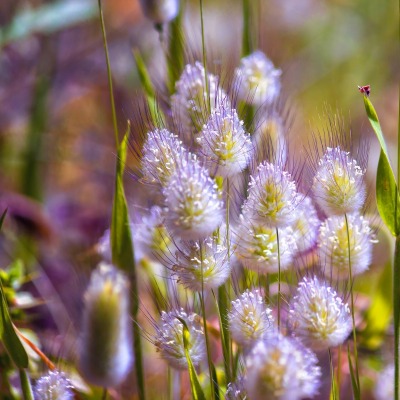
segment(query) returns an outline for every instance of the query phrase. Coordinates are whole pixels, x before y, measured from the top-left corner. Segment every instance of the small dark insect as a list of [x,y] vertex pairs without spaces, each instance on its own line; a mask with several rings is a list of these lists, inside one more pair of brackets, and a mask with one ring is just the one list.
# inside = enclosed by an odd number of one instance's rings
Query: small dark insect
[[367,85],[363,86],[358,86],[359,91],[364,94],[368,97],[369,97],[371,89],[370,85]]

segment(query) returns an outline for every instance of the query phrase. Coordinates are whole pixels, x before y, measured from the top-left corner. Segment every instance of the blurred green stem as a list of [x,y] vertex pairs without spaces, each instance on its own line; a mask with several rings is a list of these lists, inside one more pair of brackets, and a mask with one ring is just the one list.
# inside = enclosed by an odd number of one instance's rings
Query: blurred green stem
[[348,219],[346,213],[345,215],[346,231],[347,235],[348,249],[348,255],[349,273],[350,285],[351,307],[352,322],[353,344],[354,360],[355,370],[356,388],[353,387],[354,398],[360,398],[361,393],[360,392],[360,386],[358,365],[358,361],[357,340],[356,335],[355,314],[354,305],[353,280],[351,259],[350,236]]
[[394,389],[395,387],[394,396],[395,400],[399,400],[399,350],[400,340],[399,342],[400,306],[399,302],[400,300],[400,238],[399,234],[396,238],[395,247],[394,261],[393,282],[393,289],[394,327],[394,362],[395,372]]
[[29,377],[28,376],[25,369],[20,369],[19,371],[22,391],[24,400],[34,400],[33,393]]

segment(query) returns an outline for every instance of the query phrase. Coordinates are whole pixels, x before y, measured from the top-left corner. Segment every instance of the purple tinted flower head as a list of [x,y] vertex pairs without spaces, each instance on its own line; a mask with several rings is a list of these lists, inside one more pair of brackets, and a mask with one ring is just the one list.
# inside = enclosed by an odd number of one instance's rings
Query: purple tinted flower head
[[324,267],[324,272],[326,276],[334,278],[345,279],[350,277],[349,252],[352,271],[352,276],[360,274],[367,270],[371,262],[372,256],[372,245],[376,242],[374,233],[370,227],[367,219],[357,213],[347,215],[348,227],[345,216],[334,216],[327,219],[320,226],[318,241],[318,252],[321,263]]
[[248,198],[243,207],[243,213],[249,214],[252,212],[255,218],[269,226],[274,227],[285,227],[293,224],[297,217],[296,209],[299,201],[296,190],[296,185],[288,172],[284,171],[278,166],[270,163],[264,162],[258,166],[256,175],[251,177]]
[[347,304],[343,302],[341,297],[328,285],[315,276],[311,278],[304,277],[298,286],[297,291],[290,304],[289,319],[289,323],[294,332],[297,337],[301,338],[304,343],[315,350],[322,350],[342,344],[347,338],[352,328],[352,323],[350,310]]
[[361,169],[356,160],[352,159],[349,152],[344,151],[339,147],[332,148],[328,147],[325,154],[318,162],[318,168],[314,178],[313,187],[313,193],[318,204],[328,216],[356,212],[360,211],[364,203],[366,197],[366,193],[363,175],[365,171]]
[[211,114],[201,133],[198,138],[198,142],[200,145],[200,152],[204,159],[206,165],[213,176],[219,175],[227,178],[239,173],[245,169],[248,164],[252,154],[252,145],[249,134],[243,129],[243,122],[239,118],[236,111],[222,102]]
[[165,215],[165,223],[172,233],[186,240],[195,240],[207,237],[220,226],[223,220],[223,203],[220,198],[217,186],[212,178],[209,177],[208,171],[197,162],[192,160],[176,170],[163,192],[165,199],[166,210]]
[[157,328],[157,333],[155,339],[155,344],[163,359],[165,359],[169,366],[175,369],[183,370],[188,368],[183,339],[183,324],[178,318],[184,320],[188,328],[190,336],[188,347],[191,360],[196,367],[200,365],[206,354],[205,342],[203,330],[197,314],[193,313],[186,313],[183,307],[179,310],[167,312],[162,311],[160,323]]
[[317,364],[317,359],[314,353],[304,347],[297,340],[279,335],[267,340],[259,341],[253,348],[246,360],[247,371],[246,388],[250,399],[255,400],[271,399],[298,400],[314,396],[317,392],[320,384],[321,371]]
[[255,52],[241,59],[240,65],[235,71],[235,81],[238,88],[238,98],[242,100],[257,106],[265,104],[269,105],[278,97],[281,88],[280,79],[281,72],[279,69],[275,69],[273,63],[267,58],[263,52],[259,51],[255,51]]

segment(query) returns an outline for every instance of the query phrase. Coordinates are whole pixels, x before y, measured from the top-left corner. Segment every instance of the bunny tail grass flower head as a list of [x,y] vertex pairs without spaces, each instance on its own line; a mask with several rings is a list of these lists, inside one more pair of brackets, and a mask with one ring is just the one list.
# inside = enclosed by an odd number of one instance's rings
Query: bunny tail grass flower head
[[163,192],[165,199],[166,210],[165,211],[165,222],[168,228],[172,233],[186,240],[195,240],[207,237],[220,226],[223,220],[223,203],[219,196],[217,185],[209,175],[207,170],[195,161],[191,160],[186,164],[180,166],[175,172]]
[[161,315],[161,319],[160,323],[156,329],[157,333],[155,339],[155,346],[160,353],[162,358],[165,359],[169,366],[175,369],[184,370],[188,367],[185,351],[183,337],[183,325],[179,318],[185,321],[189,331],[190,337],[190,341],[188,345],[189,354],[192,362],[195,367],[199,366],[206,354],[205,340],[202,328],[198,315],[194,313],[187,314],[182,307],[180,310],[167,312],[163,311]]
[[239,173],[245,169],[252,155],[252,145],[249,134],[243,129],[243,122],[239,118],[236,111],[222,103],[211,114],[207,122],[204,126],[202,132],[197,141],[200,145],[200,152],[204,159],[205,165],[213,176],[220,176],[227,178]]
[[346,216],[336,216],[326,219],[320,226],[318,242],[318,251],[324,274],[328,277],[343,279],[349,278],[350,274],[349,255],[350,254],[351,272],[353,276],[360,274],[367,270],[371,262],[372,256],[372,246],[376,241],[374,233],[370,227],[367,219],[357,213],[347,215],[347,225],[346,222]]
[[232,301],[232,308],[228,315],[229,326],[231,331],[232,339],[241,345],[248,348],[252,346],[256,341],[267,337],[274,332],[274,327],[272,313],[271,309],[267,307],[263,298],[258,289],[251,291],[247,290],[239,296],[236,300]]
[[269,105],[278,97],[281,88],[280,79],[281,72],[279,69],[275,69],[273,64],[262,51],[256,51],[251,54],[241,59],[240,65],[235,71],[235,82],[238,87],[238,97],[239,99],[256,106]]
[[363,175],[365,173],[358,164],[357,161],[351,158],[350,153],[342,150],[338,147],[332,148],[328,147],[325,154],[319,161],[313,184],[313,193],[318,204],[321,208],[328,216],[348,213],[357,212],[362,208],[366,197],[366,192]]
[[288,227],[279,229],[279,255],[278,251],[277,229],[266,225],[257,221],[252,221],[250,217],[246,214],[240,216],[238,227],[235,231],[236,255],[245,267],[260,273],[272,273],[277,272],[280,266],[281,271],[289,268],[291,264],[297,248],[294,234],[292,228]]
[[36,383],[34,392],[35,396],[34,395],[35,400],[73,400],[74,398],[73,387],[70,380],[66,376],[64,373],[57,370],[49,371],[47,375],[42,376]]
[[179,249],[176,253],[176,264],[172,267],[179,281],[184,287],[195,291],[199,291],[212,289],[216,289],[226,281],[230,275],[231,269],[228,254],[228,250],[226,246],[218,241],[216,237],[210,237],[203,240],[184,242],[178,245]]
[[229,103],[226,93],[220,88],[217,77],[208,73],[207,77],[203,66],[199,61],[194,64],[187,64],[179,80],[176,84],[176,92],[171,98],[171,105],[174,121],[185,144],[192,145],[195,141],[195,135],[199,133],[206,122],[212,110],[223,101]]
[[92,273],[89,285],[84,298],[83,326],[79,346],[79,367],[85,379],[92,384],[103,387],[114,387],[123,382],[131,367],[133,359],[131,350],[132,346],[131,323],[129,313],[129,283],[126,277],[112,265],[101,263]]
[[245,386],[245,377],[243,376],[239,376],[241,377],[236,378],[235,382],[232,382],[228,383],[226,392],[225,396],[225,400],[248,400],[248,398]]
[[141,160],[143,175],[143,181],[150,183],[157,183],[164,187],[167,184],[171,176],[175,171],[179,162],[185,162],[190,155],[188,151],[184,148],[180,139],[166,129],[155,129],[152,131],[148,132],[147,137],[142,150],[143,155]]
[[322,350],[342,344],[346,340],[352,329],[352,321],[349,307],[342,300],[332,288],[315,276],[311,278],[304,277],[298,286],[297,293],[293,298],[290,305],[289,318],[289,323],[295,335],[301,339],[306,345],[316,350]]
[[267,340],[259,341],[253,348],[246,360],[247,371],[246,384],[247,392],[250,400],[298,400],[315,396],[317,393],[320,383],[321,370],[317,364],[317,359],[314,353],[303,346],[297,340],[279,335]]
[[157,24],[167,23],[172,20],[178,15],[179,9],[179,0],[140,0],[141,7],[145,16]]
[[298,252],[305,252],[314,247],[317,241],[319,228],[321,222],[320,221],[317,215],[317,213],[311,199],[308,197],[298,195],[302,197],[299,203],[297,211],[297,217],[292,227],[293,229]]
[[295,182],[291,179],[291,175],[287,172],[282,170],[279,165],[275,165],[267,162],[258,165],[256,175],[250,178],[248,198],[244,204],[243,209],[243,214],[250,215],[253,213],[254,217],[268,226],[282,228],[293,224],[297,217],[296,211],[299,199],[297,195]]

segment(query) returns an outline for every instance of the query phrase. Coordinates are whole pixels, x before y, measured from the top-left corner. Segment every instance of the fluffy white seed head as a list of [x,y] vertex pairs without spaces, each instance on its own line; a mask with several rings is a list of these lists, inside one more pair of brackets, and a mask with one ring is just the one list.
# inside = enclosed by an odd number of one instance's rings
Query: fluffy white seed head
[[289,318],[289,323],[296,336],[302,339],[303,343],[315,350],[322,350],[342,344],[347,338],[352,328],[352,321],[349,307],[342,300],[332,288],[314,276],[313,278],[304,277],[298,286],[297,293],[293,298],[290,305]]
[[216,238],[211,237],[200,241],[183,242],[179,245],[179,249],[176,253],[176,262],[173,269],[178,278],[178,282],[184,285],[185,287],[194,291],[200,291],[204,288],[205,290],[216,289],[226,281],[230,275],[231,268],[229,263],[228,250],[224,243],[220,243]]
[[227,178],[239,173],[245,169],[248,164],[252,154],[252,145],[249,134],[243,129],[243,122],[239,118],[236,111],[225,104],[220,104],[211,114],[198,139],[200,146],[200,152],[204,158],[205,164],[213,176],[219,175]]
[[140,0],[140,2],[143,12],[147,18],[158,24],[169,22],[177,16],[179,11],[179,0]]
[[47,375],[42,376],[36,383],[34,392],[35,394],[35,400],[73,400],[74,398],[73,387],[70,380],[66,376],[64,373],[57,370],[49,371]]
[[219,196],[217,185],[210,177],[206,169],[196,162],[189,162],[188,164],[177,169],[163,192],[165,199],[166,210],[165,215],[166,218],[165,223],[172,233],[186,240],[197,240],[209,236],[223,222],[223,203]]
[[280,266],[281,270],[286,270],[290,266],[297,248],[294,234],[292,228],[278,228],[279,240],[279,260],[278,259],[278,245],[276,228],[268,226],[258,221],[252,221],[247,215],[241,215],[239,222],[238,227],[235,231],[236,254],[244,266],[259,273],[273,273],[278,271],[279,267],[278,261],[280,261]]
[[157,334],[155,340],[155,344],[163,359],[165,359],[169,366],[176,369],[181,370],[187,369],[187,363],[184,346],[183,337],[183,325],[178,318],[183,319],[187,325],[190,335],[190,340],[188,346],[190,358],[195,367],[199,366],[206,354],[205,342],[203,330],[197,314],[193,313],[188,314],[182,309],[169,312],[162,312],[160,324],[157,328]]
[[316,245],[320,223],[316,210],[310,197],[301,197],[297,211],[297,217],[292,227],[293,229],[298,252],[303,252],[307,251]]
[[395,372],[394,369],[394,365],[389,365],[384,369],[382,370],[378,376],[374,390],[375,400],[385,400],[394,398],[394,376]]
[[247,391],[246,393],[245,384],[245,378],[242,374],[241,376],[237,378],[235,382],[232,382],[228,383],[226,392],[225,396],[225,400],[248,400]]
[[279,69],[275,69],[273,63],[267,58],[263,52],[259,51],[255,51],[255,52],[241,59],[240,65],[235,71],[235,82],[238,87],[238,98],[254,105],[259,106],[264,104],[269,105],[276,99],[280,92],[281,87],[280,80],[281,71]]
[[366,196],[366,192],[363,178],[364,172],[358,164],[356,160],[352,159],[349,152],[341,150],[340,147],[332,148],[328,147],[325,154],[320,160],[313,184],[313,193],[318,204],[327,215],[337,215],[359,211],[363,206]]
[[201,131],[209,116],[211,111],[217,107],[221,102],[228,102],[226,93],[220,88],[217,77],[208,73],[207,76],[208,88],[206,84],[206,76],[204,68],[200,62],[197,62],[193,65],[187,64],[180,78],[176,84],[176,92],[171,98],[171,104],[172,112],[175,122],[179,129],[179,133],[186,144],[193,144],[196,134]]
[[153,183],[157,183],[164,187],[167,184],[171,176],[175,171],[179,163],[183,163],[190,157],[189,153],[184,147],[181,140],[175,135],[170,132],[166,129],[155,129],[155,130],[148,132],[146,140],[143,146],[142,154],[143,153],[141,162],[144,182]]
[[85,293],[84,302],[83,324],[79,346],[79,367],[85,379],[92,384],[103,387],[114,387],[120,384],[126,377],[131,367],[133,359],[132,352],[132,343],[131,324],[129,312],[129,283],[127,278],[113,266],[102,263],[92,273],[89,285]]
[[236,300],[232,301],[232,308],[228,315],[229,326],[233,340],[246,348],[251,347],[258,340],[268,337],[274,330],[272,311],[267,307],[263,298],[258,289],[251,291],[247,290],[239,296]]
[[253,348],[249,356],[246,361],[247,369],[246,388],[250,399],[255,400],[297,400],[312,397],[317,393],[320,382],[321,371],[317,364],[317,359],[314,353],[302,346],[299,342],[294,339],[281,336],[275,336],[277,337],[258,342]]
[[348,279],[350,275],[349,254],[350,247],[350,259],[352,276],[360,274],[367,270],[371,262],[372,254],[372,246],[376,241],[372,230],[369,225],[368,220],[356,213],[347,215],[348,225],[348,233],[345,216],[336,216],[326,219],[320,226],[318,241],[318,248],[319,256],[325,275],[332,278]]
[[296,210],[299,199],[297,195],[295,182],[291,179],[291,175],[287,172],[282,170],[279,166],[270,163],[264,162],[257,167],[257,172],[255,176],[251,176],[249,186],[249,195],[243,207],[243,211],[249,215],[251,213],[262,222],[271,227],[285,227],[293,224],[297,217]]

